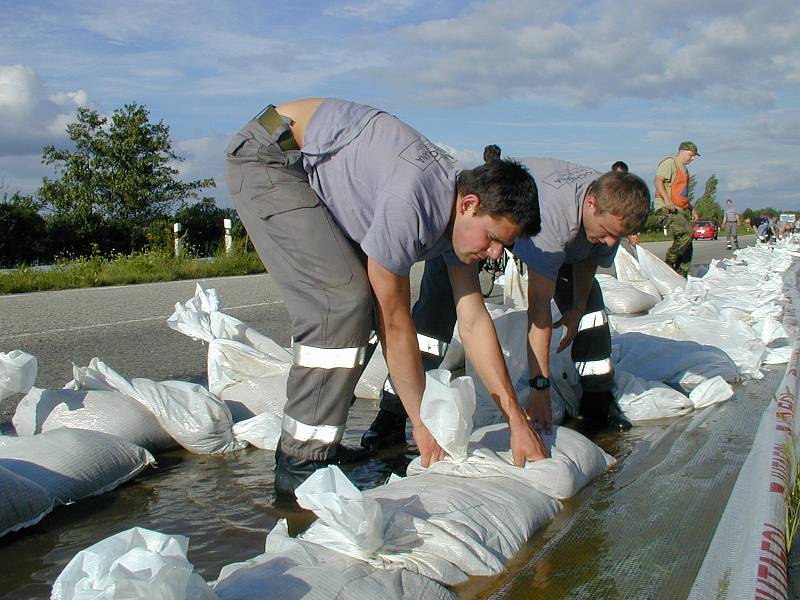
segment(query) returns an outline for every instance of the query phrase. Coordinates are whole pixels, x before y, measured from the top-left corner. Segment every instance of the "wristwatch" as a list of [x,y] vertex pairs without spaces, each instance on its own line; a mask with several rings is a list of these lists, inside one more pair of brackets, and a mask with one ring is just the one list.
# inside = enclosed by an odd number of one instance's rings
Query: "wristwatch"
[[541,375],[537,376],[529,379],[529,384],[533,389],[541,391],[550,388],[550,379]]

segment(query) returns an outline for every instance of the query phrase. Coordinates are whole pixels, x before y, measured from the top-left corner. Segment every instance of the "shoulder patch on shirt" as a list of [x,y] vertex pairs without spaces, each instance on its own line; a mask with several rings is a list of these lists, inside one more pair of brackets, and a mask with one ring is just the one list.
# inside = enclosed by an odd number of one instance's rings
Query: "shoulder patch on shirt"
[[424,139],[419,139],[408,145],[399,155],[399,157],[424,171],[432,164],[444,160],[450,162],[455,162],[455,158],[439,147]]
[[571,170],[566,170],[554,171],[541,180],[536,180],[556,189],[568,184],[574,183],[593,175],[594,173],[593,169],[583,168],[579,168]]

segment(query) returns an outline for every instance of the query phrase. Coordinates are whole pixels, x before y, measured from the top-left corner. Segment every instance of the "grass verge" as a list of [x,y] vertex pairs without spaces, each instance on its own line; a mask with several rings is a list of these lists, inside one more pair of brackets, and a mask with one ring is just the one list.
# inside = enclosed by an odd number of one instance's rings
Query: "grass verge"
[[52,270],[44,271],[26,267],[0,275],[0,294],[18,293],[88,287],[95,287],[226,276],[250,274],[264,272],[264,267],[257,255],[251,252],[236,252],[229,255],[221,254],[209,259],[197,259],[190,257],[176,257],[165,252],[149,251],[130,255],[119,255],[108,258],[99,256],[57,263]]

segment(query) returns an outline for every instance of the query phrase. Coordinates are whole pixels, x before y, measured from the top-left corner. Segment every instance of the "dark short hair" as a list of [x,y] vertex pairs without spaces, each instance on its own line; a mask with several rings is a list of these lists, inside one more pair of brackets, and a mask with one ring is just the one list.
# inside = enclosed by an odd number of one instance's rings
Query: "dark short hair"
[[488,162],[492,160],[496,160],[500,159],[501,155],[501,148],[495,144],[491,144],[486,146],[483,154],[484,162]]
[[617,171],[627,173],[629,170],[628,166],[625,162],[621,161],[617,161],[611,165],[611,171]]
[[617,171],[611,171],[603,175],[592,183],[587,193],[591,193],[596,198],[598,211],[602,213],[609,212],[618,217],[622,217],[625,231],[622,235],[630,235],[641,230],[650,212],[650,193],[647,185],[641,178],[634,174]]
[[532,236],[537,234],[541,228],[541,221],[538,197],[538,190],[534,179],[526,167],[515,161],[508,159],[501,159],[488,162],[473,169],[461,171],[457,177],[456,188],[457,193],[463,196],[470,194],[476,195],[480,200],[478,212],[497,217],[505,216],[522,227],[522,234]]

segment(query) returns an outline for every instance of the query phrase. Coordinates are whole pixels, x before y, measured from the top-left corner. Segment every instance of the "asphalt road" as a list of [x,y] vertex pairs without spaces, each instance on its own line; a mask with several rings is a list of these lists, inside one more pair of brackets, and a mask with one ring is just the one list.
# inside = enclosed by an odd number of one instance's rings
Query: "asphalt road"
[[[193,294],[196,283],[218,290],[226,313],[240,319],[283,345],[288,345],[290,338],[289,318],[275,284],[268,275],[246,276],[102,288],[95,288],[0,296],[0,352],[20,349],[37,357],[39,365],[36,385],[43,388],[59,388],[72,378],[71,363],[84,367],[95,355],[126,377],[144,377],[156,380],[198,380],[204,378],[206,346],[168,328],[165,320],[173,312],[175,302],[188,300]],[[731,257],[731,253],[725,249],[725,240],[695,242],[694,265],[707,264],[713,258]],[[12,397],[0,407],[0,422],[7,426],[16,403]],[[669,243],[647,243],[646,248],[663,258]],[[411,275],[416,291],[422,268],[415,268]],[[753,245],[753,235],[739,239],[744,245]]]

